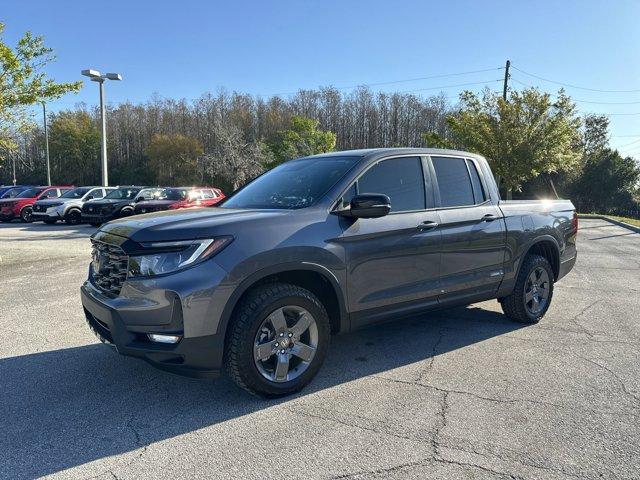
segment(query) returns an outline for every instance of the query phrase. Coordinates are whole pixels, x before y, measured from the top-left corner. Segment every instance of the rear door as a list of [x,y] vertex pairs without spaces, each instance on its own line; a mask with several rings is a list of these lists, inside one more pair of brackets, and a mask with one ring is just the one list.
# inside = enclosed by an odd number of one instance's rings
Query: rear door
[[342,202],[349,202],[354,194],[375,193],[389,195],[391,202],[391,211],[387,216],[373,219],[342,219],[344,231],[341,239],[345,249],[347,262],[347,294],[353,327],[373,322],[391,313],[429,304],[437,304],[440,258],[440,233],[437,227],[438,215],[434,208],[433,192],[430,187],[428,163],[425,158],[418,156],[407,156],[380,160],[365,171],[347,192]]
[[502,213],[498,207],[491,202],[486,182],[482,179],[480,167],[474,159],[451,156],[430,156],[435,183],[436,200],[440,219],[440,231],[442,236],[441,279],[441,300],[445,301],[465,297],[481,296],[496,291],[502,279],[506,245],[506,230]]

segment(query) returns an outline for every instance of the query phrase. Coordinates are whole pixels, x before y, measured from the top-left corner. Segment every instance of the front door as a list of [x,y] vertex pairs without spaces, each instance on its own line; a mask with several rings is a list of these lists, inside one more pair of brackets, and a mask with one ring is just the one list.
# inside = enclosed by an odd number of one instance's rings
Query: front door
[[377,193],[389,196],[391,203],[391,211],[387,216],[373,219],[342,219],[343,231],[341,242],[345,248],[347,265],[347,292],[353,327],[373,322],[395,312],[409,311],[413,309],[436,303],[439,290],[440,246],[439,216],[433,208],[433,192],[424,185],[429,185],[426,160],[418,156],[386,159],[378,162],[361,175],[351,189],[352,194]]

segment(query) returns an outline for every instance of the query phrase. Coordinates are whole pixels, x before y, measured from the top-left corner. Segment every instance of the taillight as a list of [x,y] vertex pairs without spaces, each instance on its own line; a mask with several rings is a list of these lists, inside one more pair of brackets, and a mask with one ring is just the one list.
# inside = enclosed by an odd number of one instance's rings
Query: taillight
[[572,225],[573,233],[576,234],[577,234],[579,225],[578,220],[578,216],[577,212],[574,211],[573,214]]

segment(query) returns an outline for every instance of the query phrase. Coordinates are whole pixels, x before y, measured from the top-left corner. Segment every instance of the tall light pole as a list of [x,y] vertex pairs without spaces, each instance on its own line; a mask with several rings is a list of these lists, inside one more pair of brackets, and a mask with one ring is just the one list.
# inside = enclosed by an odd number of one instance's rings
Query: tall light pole
[[105,80],[122,80],[122,75],[115,73],[107,73],[103,75],[98,71],[90,69],[82,70],[82,75],[89,77],[91,80],[99,83],[100,104],[101,120],[101,152],[102,174],[102,186],[108,186],[107,146],[106,131],[106,117],[104,97],[104,85]]
[[47,125],[46,106],[45,102],[42,102],[43,111],[44,129],[45,139],[46,159],[47,181],[47,185],[51,186],[50,163],[49,148],[48,129]]

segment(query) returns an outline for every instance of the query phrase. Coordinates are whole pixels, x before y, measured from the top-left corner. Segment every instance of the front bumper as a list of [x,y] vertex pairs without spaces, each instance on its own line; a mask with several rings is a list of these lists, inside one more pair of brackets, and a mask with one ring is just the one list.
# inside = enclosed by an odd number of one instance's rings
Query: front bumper
[[[213,283],[217,283],[226,273],[210,260],[198,266],[172,275],[153,279],[126,281],[118,297],[108,296],[87,280],[81,288],[81,297],[86,319],[90,327],[103,342],[114,346],[120,354],[140,358],[158,368],[178,374],[201,378],[214,378],[219,375],[222,364],[224,345],[224,329],[219,329]],[[182,339],[176,344],[164,344],[152,342],[147,337],[148,333],[170,334],[181,335]]]
[[88,214],[83,211],[81,214],[81,218],[84,223],[99,224],[105,223],[117,217],[112,214],[108,215],[96,214]]
[[0,211],[0,219],[3,220],[11,220],[18,217],[20,215],[16,215],[12,210],[6,209],[4,209]]
[[34,221],[53,220],[59,220],[64,219],[59,212],[53,209],[51,209],[45,212],[32,212],[32,217]]

